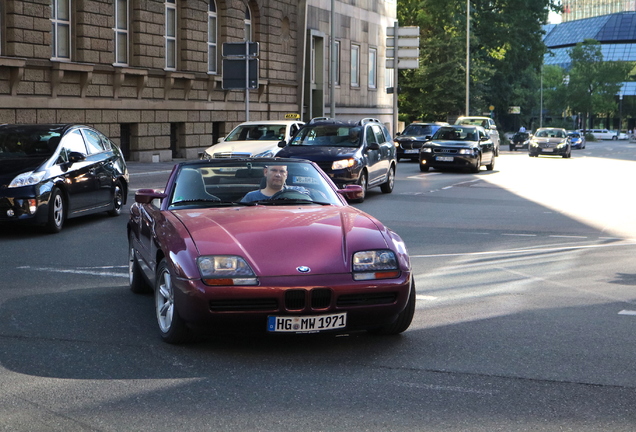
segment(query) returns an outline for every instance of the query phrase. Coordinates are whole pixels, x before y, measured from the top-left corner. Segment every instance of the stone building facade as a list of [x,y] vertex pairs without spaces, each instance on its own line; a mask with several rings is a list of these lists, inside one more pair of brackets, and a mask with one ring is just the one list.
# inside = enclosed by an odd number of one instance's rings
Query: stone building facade
[[[178,158],[196,158],[202,150],[215,142],[248,116],[250,120],[280,119],[289,113],[298,113],[305,118],[324,113],[328,105],[328,50],[316,48],[316,42],[328,47],[329,1],[312,0],[71,0],[2,0],[0,4],[0,123],[19,123],[76,122],[94,126],[119,143],[130,161],[167,161]],[[386,118],[391,101],[384,84],[384,27],[395,18],[395,1],[346,0],[337,2],[341,71],[336,100],[342,115],[377,116]],[[222,48],[223,42],[241,42],[247,40],[259,42],[259,88],[249,92],[249,105],[245,100],[246,91],[223,90]],[[352,45],[357,52],[357,83],[352,83],[348,76]],[[369,52],[376,56],[371,85],[364,71],[369,72]]]

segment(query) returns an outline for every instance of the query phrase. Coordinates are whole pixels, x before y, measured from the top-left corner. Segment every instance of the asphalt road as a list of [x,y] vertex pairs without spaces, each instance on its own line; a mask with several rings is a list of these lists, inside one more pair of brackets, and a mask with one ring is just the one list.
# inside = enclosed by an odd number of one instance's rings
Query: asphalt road
[[[394,193],[371,192],[359,207],[377,217],[406,239],[416,276],[418,304],[413,326],[400,337],[378,337],[362,333],[341,336],[215,338],[190,346],[172,346],[159,341],[151,297],[131,294],[127,285],[125,214],[117,218],[99,215],[68,221],[60,235],[45,235],[26,229],[3,228],[0,233],[2,272],[0,292],[0,430],[15,431],[475,431],[632,431],[636,429],[636,292],[636,230],[632,188],[635,183],[636,143],[602,141],[573,152],[573,158],[529,158],[522,152],[502,152],[494,171],[475,174],[434,171],[420,174],[416,163],[400,162]],[[132,189],[163,186],[173,164],[130,164]]]

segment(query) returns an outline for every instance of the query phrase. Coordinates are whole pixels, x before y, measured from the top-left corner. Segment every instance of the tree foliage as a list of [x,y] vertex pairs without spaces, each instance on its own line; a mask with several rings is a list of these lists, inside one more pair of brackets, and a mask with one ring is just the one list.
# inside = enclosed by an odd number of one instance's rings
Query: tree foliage
[[[512,121],[507,115],[508,106],[522,106],[522,116],[530,117],[538,108],[537,82],[541,63],[545,50],[542,40],[542,25],[546,22],[549,9],[557,9],[554,0],[470,0],[471,8],[470,27],[470,100],[471,114],[482,114],[492,105],[499,120]],[[398,18],[401,26],[420,26],[420,69],[401,71],[399,79],[399,103],[402,120],[440,120],[450,116],[463,114],[465,109],[466,37],[466,0],[401,0],[398,4]]]

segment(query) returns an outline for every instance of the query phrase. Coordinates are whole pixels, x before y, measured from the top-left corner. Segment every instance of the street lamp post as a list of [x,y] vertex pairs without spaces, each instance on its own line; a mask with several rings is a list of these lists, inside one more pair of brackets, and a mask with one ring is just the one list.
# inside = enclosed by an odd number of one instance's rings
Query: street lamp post
[[468,116],[470,115],[469,106],[469,101],[470,87],[469,89],[470,81],[470,0],[467,0],[466,7],[466,71],[465,84],[466,88],[465,95],[465,115]]

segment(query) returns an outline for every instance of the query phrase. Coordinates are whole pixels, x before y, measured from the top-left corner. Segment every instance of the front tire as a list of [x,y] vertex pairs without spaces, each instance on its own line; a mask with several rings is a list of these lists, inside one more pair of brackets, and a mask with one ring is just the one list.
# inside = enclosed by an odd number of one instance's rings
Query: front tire
[[182,319],[179,315],[175,304],[174,289],[172,282],[171,272],[165,259],[163,259],[158,266],[155,288],[155,307],[157,320],[161,337],[166,342],[172,344],[179,344],[191,341],[191,333]]
[[51,191],[51,195],[49,200],[48,219],[45,225],[45,230],[50,233],[59,233],[63,226],[65,219],[65,202],[61,191],[55,186]]
[[489,171],[490,171],[494,170],[495,164],[495,160],[496,158],[493,153],[490,164],[486,165],[486,169]]
[[412,322],[416,306],[416,294],[414,280],[411,279],[409,294],[409,299],[405,308],[398,316],[396,320],[392,323],[369,331],[370,333],[382,335],[396,335],[406,331]]
[[360,177],[358,181],[358,186],[359,184],[362,188],[362,196],[359,198],[353,201],[353,202],[357,203],[361,203],[365,200],[367,192],[368,184],[368,180],[366,171],[363,171],[360,175]]
[[475,165],[471,168],[471,172],[474,173],[479,173],[481,165],[481,155],[478,155]]
[[115,217],[120,215],[123,207],[124,198],[123,193],[123,187],[120,181],[115,182],[115,186],[112,201],[113,199],[113,208],[107,212],[109,215]]
[[394,188],[395,176],[395,166],[391,166],[387,175],[387,179],[386,182],[381,185],[381,191],[384,193],[390,193],[392,192]]

